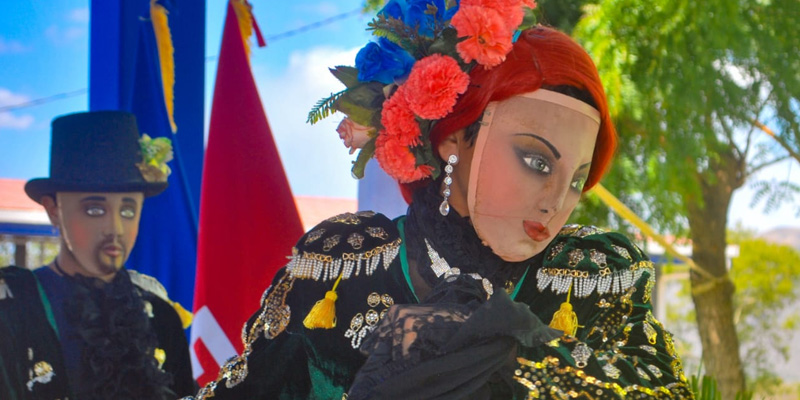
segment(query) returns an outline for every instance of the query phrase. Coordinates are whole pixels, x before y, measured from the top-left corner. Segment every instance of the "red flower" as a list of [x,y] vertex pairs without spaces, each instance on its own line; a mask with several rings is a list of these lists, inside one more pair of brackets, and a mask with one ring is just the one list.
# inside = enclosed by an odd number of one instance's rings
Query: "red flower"
[[535,4],[535,0],[466,0],[460,2],[460,7],[469,6],[473,6],[492,9],[498,12],[504,19],[504,21],[509,30],[513,32],[521,24],[524,17],[523,6],[527,6],[529,2]]
[[405,146],[414,146],[420,144],[420,137],[421,133],[420,128],[414,114],[411,110],[404,94],[405,90],[404,84],[390,98],[384,102],[381,114],[381,123],[384,129],[379,136],[387,135],[394,137],[396,141]]
[[467,37],[466,39],[458,43],[456,48],[464,62],[476,61],[488,69],[502,63],[512,47],[512,32],[505,23],[500,13],[494,9],[475,6],[460,7],[450,23],[456,28],[459,37]]
[[460,67],[457,61],[451,57],[438,54],[434,54],[418,61],[413,67],[406,82],[403,86],[406,100],[410,109],[421,118],[433,120],[442,118],[451,112],[459,95],[465,92],[469,83],[469,76]]
[[407,183],[423,179],[431,175],[432,171],[432,167],[424,164],[419,166],[416,165],[416,159],[409,147],[398,141],[396,137],[381,132],[376,140],[375,157],[383,170],[393,178],[402,183]]

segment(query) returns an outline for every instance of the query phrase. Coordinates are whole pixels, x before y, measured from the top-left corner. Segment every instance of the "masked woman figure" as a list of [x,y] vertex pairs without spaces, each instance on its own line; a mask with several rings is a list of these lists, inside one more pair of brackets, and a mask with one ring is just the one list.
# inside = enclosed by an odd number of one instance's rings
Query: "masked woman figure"
[[371,25],[380,39],[367,45],[357,56],[356,67],[337,67],[333,72],[348,88],[330,99],[333,108],[348,115],[339,130],[347,145],[363,146],[353,171],[357,176],[373,153],[383,169],[400,182],[410,204],[407,214],[394,220],[371,212],[348,213],[328,219],[299,239],[287,266],[279,272],[243,331],[244,353],[223,366],[218,379],[199,391],[199,399],[367,399],[692,398],[670,335],[652,315],[653,264],[626,237],[589,226],[564,225],[583,194],[600,180],[612,158],[617,138],[597,71],[588,54],[565,34],[544,26],[525,26],[522,21],[534,4],[529,1],[464,0],[448,8],[442,0],[390,1]]

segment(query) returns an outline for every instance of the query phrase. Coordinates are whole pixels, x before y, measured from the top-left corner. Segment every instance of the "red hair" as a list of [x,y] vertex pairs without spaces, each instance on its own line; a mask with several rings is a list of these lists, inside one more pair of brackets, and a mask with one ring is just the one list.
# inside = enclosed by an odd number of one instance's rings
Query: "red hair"
[[[606,96],[595,64],[583,48],[567,35],[552,28],[539,26],[522,32],[505,61],[496,67],[487,70],[481,66],[477,66],[471,71],[469,88],[458,100],[452,112],[434,124],[429,135],[434,151],[438,151],[438,145],[447,137],[479,120],[488,103],[507,99],[514,96],[535,91],[543,87],[570,86],[589,93],[600,113],[601,121],[591,166],[584,189],[588,190],[598,183],[609,167],[617,142],[617,135],[609,114]],[[412,192],[430,182],[426,180],[401,186],[404,197],[410,202]]]

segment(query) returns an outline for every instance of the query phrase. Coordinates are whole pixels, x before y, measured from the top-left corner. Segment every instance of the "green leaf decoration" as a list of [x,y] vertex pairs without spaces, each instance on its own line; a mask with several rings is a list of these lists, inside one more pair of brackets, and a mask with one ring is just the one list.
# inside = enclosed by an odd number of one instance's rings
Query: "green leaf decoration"
[[349,89],[341,96],[336,99],[330,107],[345,114],[355,122],[361,125],[374,127],[375,114],[380,114],[380,109],[385,98],[383,92],[383,84],[376,82],[367,82]]
[[336,111],[333,105],[337,99],[344,95],[349,89],[344,90],[336,93],[332,93],[329,97],[319,100],[312,108],[309,112],[306,122],[313,125]]
[[528,7],[524,7],[524,15],[523,20],[521,24],[518,28],[519,31],[523,31],[530,28],[534,27],[537,23],[537,18],[535,12],[535,10]]
[[364,146],[360,151],[355,161],[353,161],[353,166],[351,170],[353,176],[357,179],[361,179],[364,177],[364,173],[366,165],[370,158],[374,155],[375,149],[375,145],[376,139],[372,137]]
[[332,74],[348,88],[354,87],[360,84],[358,77],[358,71],[355,67],[349,66],[338,66],[329,69]]
[[428,50],[430,54],[440,54],[452,57],[460,63],[463,69],[464,64],[456,49],[456,44],[462,40],[458,38],[456,29],[449,27],[443,30],[442,32],[431,45]]
[[398,43],[402,41],[402,40],[399,35],[391,31],[385,29],[379,28],[377,28],[373,30],[373,35],[380,37],[383,37],[395,43]]

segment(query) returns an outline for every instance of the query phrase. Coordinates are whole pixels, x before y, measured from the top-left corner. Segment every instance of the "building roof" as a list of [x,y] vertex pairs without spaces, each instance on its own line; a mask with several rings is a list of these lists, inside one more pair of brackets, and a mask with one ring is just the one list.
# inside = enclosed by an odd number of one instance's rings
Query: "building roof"
[[[43,233],[47,236],[52,235],[48,218],[42,206],[30,199],[24,192],[25,180],[16,179],[0,178],[0,233],[22,235],[38,235]],[[335,198],[316,196],[295,196],[295,200],[304,230],[308,230],[329,217],[346,212],[355,212],[357,208],[357,199]]]
[[24,190],[25,180],[15,179],[0,178],[0,233],[27,235],[36,235],[43,234],[50,237],[52,233],[49,220],[42,206],[32,200],[25,194]]

